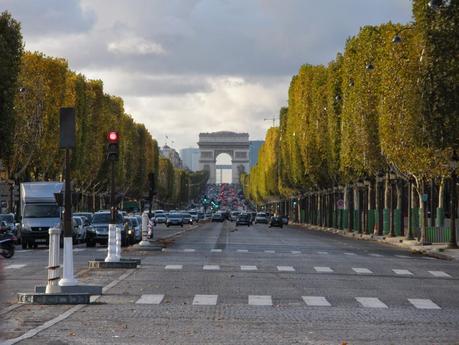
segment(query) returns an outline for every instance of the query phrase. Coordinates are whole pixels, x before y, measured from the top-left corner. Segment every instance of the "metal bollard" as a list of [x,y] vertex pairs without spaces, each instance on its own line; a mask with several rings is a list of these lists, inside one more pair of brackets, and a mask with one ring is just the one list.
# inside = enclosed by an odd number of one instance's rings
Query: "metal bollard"
[[60,254],[60,238],[61,230],[58,228],[49,228],[49,250],[48,273],[48,281],[45,292],[48,293],[57,293],[61,292],[61,288],[58,284],[60,277],[60,266],[59,262]]
[[121,257],[121,229],[117,227],[116,230],[116,255],[117,261],[120,261]]
[[105,262],[117,262],[119,261],[119,257],[117,257],[117,252],[116,254],[117,249],[116,240],[116,224],[109,224],[108,236],[107,253],[107,257],[105,258]]
[[142,240],[139,244],[139,246],[145,247],[146,246],[151,246],[151,244],[149,240],[148,239],[148,228],[150,220],[147,212],[144,212],[142,215]]

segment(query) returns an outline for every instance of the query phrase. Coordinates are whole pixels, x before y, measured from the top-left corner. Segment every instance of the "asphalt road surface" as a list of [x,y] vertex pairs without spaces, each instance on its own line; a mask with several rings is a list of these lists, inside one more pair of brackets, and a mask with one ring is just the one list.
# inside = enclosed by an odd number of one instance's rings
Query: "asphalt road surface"
[[[134,270],[86,271],[87,260],[95,256],[100,248],[76,248],[75,265],[83,282],[97,283],[107,287],[105,292],[94,304],[85,306],[24,306],[10,305],[17,291],[29,291],[46,277],[47,249],[21,252],[12,260],[4,261],[2,297],[3,331],[10,339],[25,333],[32,337],[22,340],[18,344],[306,344],[459,344],[459,263],[411,255],[405,251],[377,243],[355,240],[328,233],[307,230],[292,226],[270,229],[266,225],[240,226],[236,232],[233,222],[204,224],[185,233],[163,252],[129,253],[124,255],[142,257],[142,266]],[[36,329],[48,321],[47,327]]]

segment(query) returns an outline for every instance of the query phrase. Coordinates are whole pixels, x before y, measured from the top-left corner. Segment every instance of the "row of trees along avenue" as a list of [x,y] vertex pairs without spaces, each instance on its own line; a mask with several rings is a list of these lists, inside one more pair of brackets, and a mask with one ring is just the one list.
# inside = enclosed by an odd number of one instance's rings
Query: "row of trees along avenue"
[[363,26],[359,33],[346,41],[345,50],[326,66],[303,65],[292,79],[289,91],[288,107],[280,110],[280,127],[268,130],[265,143],[259,154],[258,164],[241,181],[247,196],[258,204],[271,206],[275,212],[284,212],[288,209],[302,222],[369,233],[412,236],[417,235],[424,244],[428,241],[450,241],[455,244],[454,234],[445,219],[445,202],[449,204],[446,213],[449,219],[452,210],[456,211],[456,175],[459,140],[459,1],[443,1],[413,0],[413,23],[406,25],[389,23],[377,26]]
[[191,199],[198,197],[205,183],[203,173],[191,173],[173,168],[168,160],[160,159],[157,142],[152,137],[143,124],[138,124],[125,112],[122,99],[104,92],[102,80],[89,80],[83,75],[70,70],[65,59],[49,57],[41,53],[23,51],[23,46],[19,23],[13,19],[9,13],[3,12],[0,16],[0,157],[4,172],[4,178],[14,182],[32,181],[62,180],[64,157],[58,145],[59,111],[61,107],[75,107],[76,115],[77,141],[72,160],[73,178],[73,185],[83,196],[82,207],[91,209],[100,207],[94,196],[107,194],[108,186],[108,163],[105,158],[106,135],[111,130],[117,130],[120,134],[120,160],[116,166],[116,179],[119,191],[127,197],[138,200],[148,194],[148,174],[154,172],[160,201],[163,197],[165,202],[182,204]]

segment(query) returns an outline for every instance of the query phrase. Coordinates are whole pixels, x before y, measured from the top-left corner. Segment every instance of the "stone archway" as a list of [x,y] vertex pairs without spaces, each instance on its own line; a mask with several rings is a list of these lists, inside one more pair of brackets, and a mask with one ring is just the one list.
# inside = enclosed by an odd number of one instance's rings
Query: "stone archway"
[[198,145],[199,146],[200,154],[199,166],[200,170],[209,170],[209,177],[208,184],[216,184],[216,157],[223,152],[231,156],[232,162],[232,183],[237,184],[239,183],[239,175],[241,171],[249,172],[249,137],[248,133],[240,133],[225,131],[209,133],[200,133]]

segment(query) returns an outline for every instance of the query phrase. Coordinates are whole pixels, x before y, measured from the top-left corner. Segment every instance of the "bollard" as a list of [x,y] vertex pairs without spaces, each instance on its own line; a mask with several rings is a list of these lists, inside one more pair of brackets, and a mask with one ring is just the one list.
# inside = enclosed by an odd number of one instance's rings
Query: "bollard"
[[72,237],[64,237],[64,242],[63,265],[63,278],[59,282],[59,286],[78,286],[78,280],[74,278],[73,250],[73,241]]
[[148,228],[150,220],[147,212],[144,212],[142,215],[142,240],[139,244],[139,246],[146,247],[151,245],[150,241],[148,239]]
[[116,234],[116,255],[117,261],[120,261],[121,259],[121,229],[117,227],[116,228],[115,232]]
[[45,292],[48,294],[51,293],[57,293],[61,292],[61,288],[58,284],[60,277],[60,266],[59,262],[60,254],[60,229],[53,227],[49,229],[49,250],[48,273],[48,281]]
[[117,262],[119,261],[119,257],[117,257],[116,230],[116,224],[109,224],[108,236],[107,253],[107,257],[105,258],[105,262]]

